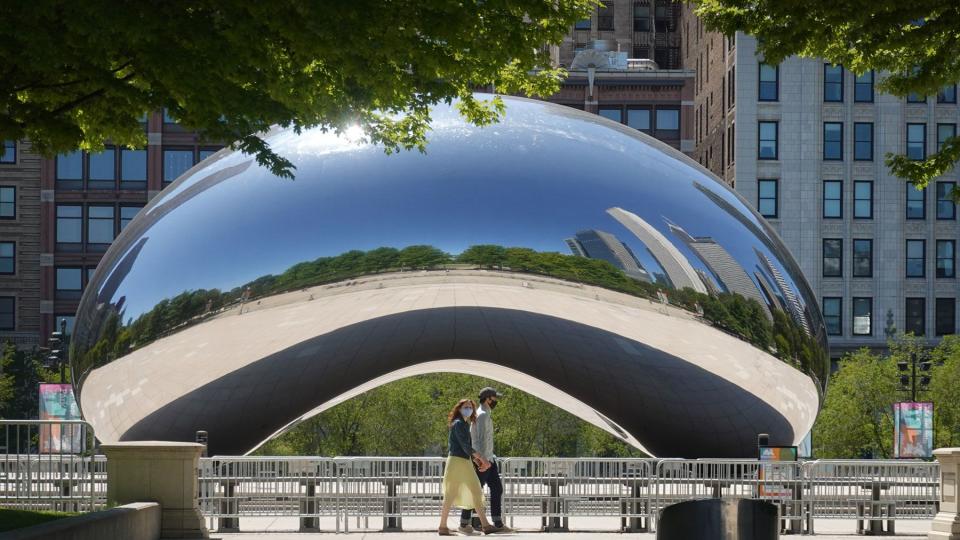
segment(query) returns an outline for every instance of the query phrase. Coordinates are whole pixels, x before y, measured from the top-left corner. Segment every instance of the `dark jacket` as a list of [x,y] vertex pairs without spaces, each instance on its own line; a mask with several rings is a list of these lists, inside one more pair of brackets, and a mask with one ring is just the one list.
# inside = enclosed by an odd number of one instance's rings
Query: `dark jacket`
[[472,445],[469,424],[461,418],[457,418],[453,423],[449,431],[448,443],[449,455],[469,459],[476,452]]

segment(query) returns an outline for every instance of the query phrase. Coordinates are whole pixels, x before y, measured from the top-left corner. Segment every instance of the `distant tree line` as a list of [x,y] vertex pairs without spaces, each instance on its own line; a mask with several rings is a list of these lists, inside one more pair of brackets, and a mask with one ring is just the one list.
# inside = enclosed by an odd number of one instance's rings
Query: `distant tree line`
[[258,455],[322,455],[441,456],[447,453],[447,435],[446,416],[453,404],[463,398],[477,399],[478,390],[486,386],[496,387],[503,395],[493,414],[495,429],[495,450],[499,456],[535,456],[573,457],[580,456],[620,457],[644,457],[643,453],[603,430],[581,420],[553,404],[501,383],[476,376],[450,373],[435,373],[405,378],[370,390],[299,424],[289,431],[271,440],[258,451]]

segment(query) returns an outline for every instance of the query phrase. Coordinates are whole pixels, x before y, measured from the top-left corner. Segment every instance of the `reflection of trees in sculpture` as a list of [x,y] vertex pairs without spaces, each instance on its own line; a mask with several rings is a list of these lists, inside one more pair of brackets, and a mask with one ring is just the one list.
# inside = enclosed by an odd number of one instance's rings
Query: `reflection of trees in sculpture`
[[447,268],[451,265],[537,274],[600,287],[655,301],[658,292],[666,293],[671,304],[694,313],[702,313],[702,317],[716,327],[776,356],[823,381],[828,373],[828,360],[816,342],[777,306],[773,306],[773,322],[764,313],[768,308],[755,300],[736,293],[704,294],[688,288],[678,290],[634,279],[607,261],[530,249],[486,244],[470,246],[456,257],[430,245],[413,245],[401,249],[382,247],[367,251],[354,250],[332,257],[324,257],[294,265],[281,274],[263,276],[230,291],[204,290],[185,292],[158,305],[122,327],[122,315],[115,310],[104,318],[97,343],[85,351],[81,366],[101,365],[189,324],[195,323],[240,301],[244,290],[250,289],[250,298],[258,298],[378,273]]

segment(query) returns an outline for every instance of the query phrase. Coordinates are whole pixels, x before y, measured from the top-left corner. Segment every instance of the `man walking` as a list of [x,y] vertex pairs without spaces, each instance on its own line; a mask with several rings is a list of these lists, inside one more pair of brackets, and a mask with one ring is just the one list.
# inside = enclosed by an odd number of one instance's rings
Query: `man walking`
[[[513,532],[505,526],[502,519],[502,502],[503,486],[501,481],[494,451],[494,432],[491,412],[497,405],[500,395],[494,388],[486,387],[481,390],[479,396],[479,408],[476,419],[471,428],[472,446],[492,465],[484,472],[476,471],[482,485],[489,486],[490,494],[491,521],[498,530],[495,532]],[[460,532],[470,534],[480,525],[471,525],[471,510],[463,510],[461,514]],[[472,518],[478,522],[479,518]]]

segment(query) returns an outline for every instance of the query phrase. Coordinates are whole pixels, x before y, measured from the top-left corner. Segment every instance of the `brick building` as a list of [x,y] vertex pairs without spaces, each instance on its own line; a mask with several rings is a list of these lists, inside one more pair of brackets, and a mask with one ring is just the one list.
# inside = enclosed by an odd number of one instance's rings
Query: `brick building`
[[41,291],[40,287],[41,217],[40,188],[38,180],[41,167],[41,158],[31,150],[30,142],[20,141],[2,141],[5,151],[0,158],[0,342],[10,341],[25,349],[37,344],[41,325],[40,306]]

